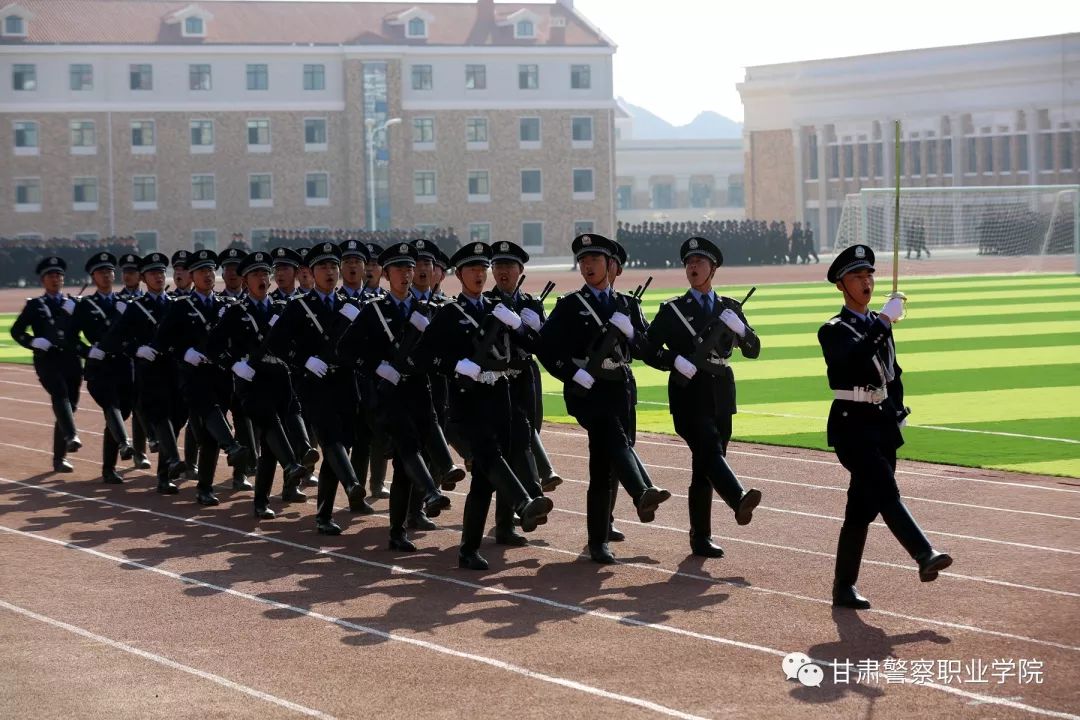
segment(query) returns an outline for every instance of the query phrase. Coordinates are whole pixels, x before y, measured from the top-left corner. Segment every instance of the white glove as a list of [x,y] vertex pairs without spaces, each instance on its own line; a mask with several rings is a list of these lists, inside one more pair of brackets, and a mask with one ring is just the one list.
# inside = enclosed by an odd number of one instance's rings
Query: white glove
[[115,303],[115,308],[118,314],[122,314],[126,311],[127,303],[119,301]]
[[881,311],[881,314],[887,317],[892,322],[896,322],[903,314],[903,301],[897,297],[893,297],[886,302]]
[[592,387],[595,382],[595,378],[584,369],[578,369],[575,373],[572,379],[576,383],[587,390],[592,388]]
[[616,312],[610,317],[610,322],[624,334],[628,339],[632,340],[635,334],[632,322],[628,316],[620,312]]
[[233,364],[231,368],[233,373],[242,379],[249,382],[252,381],[256,373],[256,371],[250,366],[246,360],[239,360]]
[[355,321],[361,311],[354,305],[349,303],[346,303],[340,308],[339,313],[346,317],[351,322]]
[[150,346],[144,345],[138,348],[136,352],[136,356],[147,361],[152,361],[157,360],[158,352]]
[[492,312],[495,317],[511,329],[516,330],[522,325],[522,319],[518,314],[511,310],[503,304],[499,303],[495,307]]
[[540,316],[536,312],[529,308],[525,308],[520,312],[520,317],[523,323],[535,332],[539,332],[541,328],[541,321]]
[[421,332],[424,332],[430,323],[430,320],[422,314],[414,310],[409,317],[409,322],[417,329]]
[[677,355],[674,362],[674,368],[681,374],[688,379],[692,379],[696,375],[698,368],[690,361],[682,355]]
[[62,309],[70,315],[74,313],[76,307],[76,303],[74,299],[69,298],[62,304]]
[[40,338],[34,338],[31,343],[31,348],[42,351],[47,351],[51,349],[52,343],[47,339],[42,337]]
[[720,318],[737,336],[744,337],[747,329],[745,323],[741,320],[736,312],[729,307],[721,313]]
[[468,377],[475,381],[477,380],[481,372],[480,366],[467,358],[463,358],[456,363],[455,368],[455,372]]
[[193,366],[197,366],[208,361],[207,357],[193,348],[188,348],[183,356],[183,360]]
[[376,375],[381,378],[396,386],[400,380],[401,374],[390,364],[384,361],[376,368]]
[[328,365],[326,363],[316,356],[310,356],[306,361],[304,367],[313,374],[320,378],[325,377],[329,369]]
[[104,360],[107,354],[95,345],[90,348],[88,354],[88,358],[95,360]]

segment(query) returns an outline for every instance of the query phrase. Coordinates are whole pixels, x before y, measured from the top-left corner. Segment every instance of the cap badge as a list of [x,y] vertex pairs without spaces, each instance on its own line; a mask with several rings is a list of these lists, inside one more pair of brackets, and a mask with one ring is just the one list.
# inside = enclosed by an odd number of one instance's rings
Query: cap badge
[[590,236],[584,236],[582,239],[582,245],[585,246],[589,246],[592,244],[592,240]]
[[199,255],[200,259],[204,259],[208,257],[207,251],[203,250],[205,251],[201,251]]
[[482,243],[476,243],[474,246],[474,252],[479,254],[483,252],[483,247]]
[[855,249],[855,257],[859,259],[864,259],[866,255],[864,246],[858,245]]
[[416,243],[416,247],[419,249],[423,249],[425,246],[425,244],[423,240],[418,240]]
[[500,244],[500,251],[502,252],[506,252],[510,249],[508,243],[504,242]]
[[698,241],[695,239],[690,239],[688,245],[690,249],[697,249],[698,247]]
[[329,252],[331,251],[331,246],[329,243],[325,243],[327,244],[324,244],[323,249],[324,251]]
[[108,257],[106,253],[102,253],[99,257],[99,259],[103,261],[107,259],[107,257]]
[[402,243],[399,247],[399,252],[405,254],[407,254],[408,250],[408,245],[404,243]]

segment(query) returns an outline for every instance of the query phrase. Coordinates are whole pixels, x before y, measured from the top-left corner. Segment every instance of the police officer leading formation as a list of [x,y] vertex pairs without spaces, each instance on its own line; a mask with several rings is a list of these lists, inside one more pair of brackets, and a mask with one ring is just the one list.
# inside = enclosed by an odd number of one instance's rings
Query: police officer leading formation
[[[513,242],[469,243],[449,257],[430,239],[396,243],[386,248],[356,240],[253,252],[180,251],[171,258],[176,288],[165,288],[166,256],[95,253],[85,263],[96,292],[76,299],[62,294],[66,262],[48,256],[36,266],[45,294],[29,300],[11,329],[14,339],[34,352],[34,367],[54,409],[53,470],[73,472],[66,456],[82,448],[74,420],[82,380],[105,414],[101,479],[119,485],[118,459],[149,467],[137,441],[158,454],[157,491],[176,495],[181,479],[197,479],[196,501],[215,506],[214,474],[220,452],[226,455],[233,491],[254,490],[253,515],[272,520],[271,491],[277,467],[283,468],[282,503],[306,502],[305,485],[317,484],[316,528],[321,535],[342,533],[332,514],[339,485],[353,514],[373,514],[368,498],[390,499],[389,548],[401,552],[415,551],[408,529],[428,530],[451,502],[446,493],[472,473],[463,513],[459,565],[472,570],[489,567],[479,551],[493,500],[496,543],[518,547],[549,518],[554,506],[548,495],[561,483],[539,436],[543,413],[539,363],[561,383],[568,413],[587,431],[589,446],[586,530],[589,557],[604,565],[615,561],[610,544],[625,538],[611,523],[620,487],[628,494],[642,523],[651,522],[672,493],[654,484],[635,448],[637,387],[631,364],[635,359],[668,373],[668,403],[674,426],[693,454],[688,499],[691,553],[714,559],[725,553],[712,539],[712,493],[728,506],[737,525],[749,524],[763,494],[743,485],[725,458],[737,407],[732,357],[758,358],[762,345],[738,300],[717,294],[713,285],[724,254],[707,238],[692,236],[679,247],[689,289],[662,303],[651,324],[642,310],[642,290],[625,294],[614,287],[628,258],[622,245],[596,233],[576,237],[571,248],[585,285],[560,297],[547,317],[543,300],[519,289],[529,255]],[[832,603],[842,607],[869,608],[855,587],[869,525],[879,515],[918,565],[920,580],[931,581],[953,561],[933,548],[903,503],[895,479],[896,453],[907,414],[892,328],[903,316],[902,300],[892,297],[879,312],[868,310],[874,287],[874,251],[858,244],[837,255],[826,276],[843,293],[844,307],[817,332],[834,398],[828,421],[828,442],[852,477],[836,557]],[[456,298],[443,294],[441,282],[452,271],[462,288]],[[226,290],[214,292],[217,269],[222,268]],[[113,292],[116,269],[122,270],[124,290]],[[387,462],[395,469],[388,493],[384,488]],[[466,470],[454,465],[451,446],[465,459]],[[177,439],[186,426],[183,455]]]

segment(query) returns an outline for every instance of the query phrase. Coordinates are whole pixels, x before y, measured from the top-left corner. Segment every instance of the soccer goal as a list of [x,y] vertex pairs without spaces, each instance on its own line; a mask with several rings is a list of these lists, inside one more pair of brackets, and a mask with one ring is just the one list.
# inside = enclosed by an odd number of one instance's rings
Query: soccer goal
[[[1080,273],[1080,185],[1057,185],[1053,186],[1029,186],[900,188],[900,256],[919,258],[923,256],[945,259],[958,256],[1027,256],[1033,259],[1053,255],[1075,255],[1075,272]],[[874,187],[846,196],[836,237],[836,250],[857,243],[869,244],[876,251],[892,251],[893,245],[895,189]]]

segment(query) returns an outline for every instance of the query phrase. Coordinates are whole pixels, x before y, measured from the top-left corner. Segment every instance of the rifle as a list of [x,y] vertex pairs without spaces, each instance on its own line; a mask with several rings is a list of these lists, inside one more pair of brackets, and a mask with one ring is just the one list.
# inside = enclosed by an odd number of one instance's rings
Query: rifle
[[[594,350],[589,356],[583,369],[595,378],[599,376],[603,363],[611,353],[622,335],[622,331],[608,321],[602,329],[602,334],[594,346]],[[631,295],[635,300],[640,300],[653,278],[650,276],[644,285],[639,285]],[[569,387],[570,391],[578,395],[584,396],[588,391],[576,383],[571,383]]]
[[[726,324],[718,317],[713,320],[699,333],[693,338],[694,350],[688,359],[698,368],[706,372],[710,372],[708,358],[726,337],[733,334]],[[691,381],[679,372],[674,372],[671,377],[673,382],[679,387],[684,388]],[[749,290],[743,301],[737,303],[740,310],[756,291],[756,285]]]
[[554,289],[556,285],[553,281],[549,281],[545,284],[544,288],[538,297],[539,301],[541,304],[545,301],[547,297]]
[[87,280],[82,286],[77,296],[75,297],[81,297],[89,285],[91,280]]
[[[482,368],[487,361],[490,353],[495,344],[502,336],[501,330],[506,326],[493,314],[489,313],[484,318],[479,327],[479,332],[473,337],[473,353],[468,359]],[[516,295],[526,277],[523,273],[510,297]],[[475,382],[465,376],[458,379],[468,388]]]

